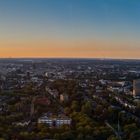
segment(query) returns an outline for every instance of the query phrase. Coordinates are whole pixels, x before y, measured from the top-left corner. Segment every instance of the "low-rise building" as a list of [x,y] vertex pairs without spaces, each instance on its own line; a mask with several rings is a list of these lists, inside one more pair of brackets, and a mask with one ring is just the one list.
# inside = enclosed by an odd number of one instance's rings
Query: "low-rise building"
[[134,80],[133,83],[133,96],[135,97],[139,97],[140,99],[140,79],[138,80]]
[[38,121],[39,124],[46,124],[51,127],[59,127],[63,125],[67,125],[70,126],[72,121],[70,118],[66,117],[52,117],[44,116],[38,119]]

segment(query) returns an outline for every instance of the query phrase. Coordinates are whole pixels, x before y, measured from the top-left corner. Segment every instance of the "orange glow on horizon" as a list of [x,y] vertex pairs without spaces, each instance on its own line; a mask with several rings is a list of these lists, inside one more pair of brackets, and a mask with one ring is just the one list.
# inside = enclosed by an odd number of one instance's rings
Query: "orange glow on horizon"
[[15,58],[22,57],[58,57],[63,58],[61,57],[71,58],[69,57],[76,58],[131,58],[139,58],[139,52],[137,49],[133,49],[132,44],[133,46],[133,43],[127,42],[117,42],[113,41],[111,42],[96,40],[86,40],[82,41],[74,40],[73,41],[69,40],[63,40],[65,41],[59,40],[54,40],[40,41],[36,40],[38,41],[1,41],[0,44],[0,57],[3,58],[11,57]]

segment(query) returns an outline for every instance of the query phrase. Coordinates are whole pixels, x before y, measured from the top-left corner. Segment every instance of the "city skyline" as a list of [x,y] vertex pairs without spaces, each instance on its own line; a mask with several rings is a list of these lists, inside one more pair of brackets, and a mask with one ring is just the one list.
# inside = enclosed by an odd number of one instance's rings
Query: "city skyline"
[[40,57],[75,58],[120,58],[139,59],[140,43],[139,39],[140,35],[140,31],[139,27],[140,21],[140,3],[136,0],[133,1],[129,0],[94,0],[96,1],[88,0],[89,1],[83,0],[67,0],[69,1],[62,0],[56,1],[58,0],[33,0],[27,1],[29,0],[20,1],[16,0],[10,1],[11,0],[0,1],[0,58],[15,57]]

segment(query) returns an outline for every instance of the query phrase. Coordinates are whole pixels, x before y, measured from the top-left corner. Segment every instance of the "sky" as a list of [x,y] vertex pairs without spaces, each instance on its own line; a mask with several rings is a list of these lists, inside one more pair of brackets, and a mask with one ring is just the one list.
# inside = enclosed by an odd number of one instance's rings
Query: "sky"
[[138,0],[1,0],[0,3],[0,58],[19,57],[39,57],[72,58],[119,58],[140,59],[140,1]]

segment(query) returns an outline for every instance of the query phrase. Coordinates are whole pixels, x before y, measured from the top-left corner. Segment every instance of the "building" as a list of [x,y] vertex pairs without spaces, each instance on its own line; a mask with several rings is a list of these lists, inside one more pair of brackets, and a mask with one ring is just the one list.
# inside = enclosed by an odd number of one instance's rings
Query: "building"
[[53,119],[46,116],[44,116],[38,119],[38,121],[39,124],[47,124],[49,126],[53,126]]
[[134,80],[133,83],[133,96],[136,97],[140,97],[140,79],[138,80]]
[[72,121],[70,118],[66,117],[58,118],[60,117],[53,118],[46,116],[44,116],[38,119],[38,121],[39,124],[46,124],[51,127],[59,127],[63,125],[66,125],[70,126]]
[[21,122],[16,122],[12,123],[13,125],[20,126],[24,127],[29,125],[30,123],[30,121],[23,121]]
[[67,94],[60,94],[60,101],[63,102],[68,101],[69,98]]
[[55,121],[57,127],[60,127],[62,125],[69,125],[70,127],[71,123],[71,119],[67,118],[56,118]]

